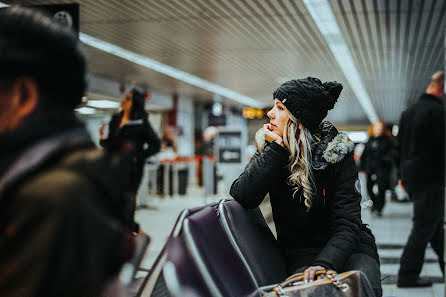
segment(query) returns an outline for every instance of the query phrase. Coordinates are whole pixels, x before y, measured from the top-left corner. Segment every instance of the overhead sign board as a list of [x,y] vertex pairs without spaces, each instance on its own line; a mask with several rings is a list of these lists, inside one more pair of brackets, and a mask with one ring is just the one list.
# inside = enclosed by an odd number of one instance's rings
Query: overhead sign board
[[222,130],[218,132],[215,144],[218,152],[218,163],[241,163],[242,159],[242,135],[241,131],[236,131],[234,130],[230,131],[226,131]]
[[245,118],[250,119],[263,119],[269,110],[270,109],[262,109],[251,107],[244,107],[242,111],[242,114]]

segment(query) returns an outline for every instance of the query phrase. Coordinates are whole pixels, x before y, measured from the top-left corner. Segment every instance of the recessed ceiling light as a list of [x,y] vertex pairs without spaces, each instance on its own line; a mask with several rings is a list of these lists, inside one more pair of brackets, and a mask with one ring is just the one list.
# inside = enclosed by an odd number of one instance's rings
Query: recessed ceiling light
[[93,108],[85,107],[80,107],[82,108],[75,109],[75,111],[81,114],[89,115],[97,113],[95,112],[97,111]]
[[366,143],[369,138],[368,132],[366,131],[341,131],[345,133],[346,133],[351,140],[356,143]]
[[92,107],[99,108],[105,108],[103,109],[110,108],[114,108],[112,109],[119,108],[120,106],[120,102],[113,101],[109,100],[89,100],[87,103],[87,105]]

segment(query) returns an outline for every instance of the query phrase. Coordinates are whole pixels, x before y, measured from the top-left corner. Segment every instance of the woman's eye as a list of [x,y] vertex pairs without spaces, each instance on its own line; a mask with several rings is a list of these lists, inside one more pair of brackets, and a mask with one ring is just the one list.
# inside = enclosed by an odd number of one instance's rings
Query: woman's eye
[[283,107],[279,106],[278,108],[279,110],[283,110]]

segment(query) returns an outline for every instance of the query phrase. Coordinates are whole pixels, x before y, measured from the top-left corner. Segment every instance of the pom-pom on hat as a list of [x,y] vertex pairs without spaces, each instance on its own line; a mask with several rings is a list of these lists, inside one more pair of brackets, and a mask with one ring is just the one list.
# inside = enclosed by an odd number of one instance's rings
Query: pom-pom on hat
[[328,111],[333,108],[343,88],[341,84],[335,81],[322,83],[318,78],[309,77],[302,79],[296,79],[285,82],[273,92],[273,97],[281,101],[294,116],[307,128],[312,132],[314,132],[318,129],[319,125],[326,116]]

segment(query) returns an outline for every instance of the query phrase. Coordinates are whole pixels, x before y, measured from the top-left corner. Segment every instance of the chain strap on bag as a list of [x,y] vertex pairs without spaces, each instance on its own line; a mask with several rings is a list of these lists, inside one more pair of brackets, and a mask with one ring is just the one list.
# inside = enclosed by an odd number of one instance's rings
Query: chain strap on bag
[[[304,286],[307,284],[297,284],[304,280],[304,273],[298,273],[288,277],[285,281],[279,284],[272,289],[273,290],[262,297],[273,297],[271,296],[285,297],[287,296],[284,288],[293,286],[297,285]],[[338,274],[333,270],[320,270],[315,273],[315,275],[318,279],[315,281],[327,280],[332,283],[333,286],[337,288],[343,292],[347,292],[350,288],[349,284],[344,283],[338,278]]]
[[350,288],[348,284],[344,283],[338,278],[338,274],[334,271],[333,270],[329,270],[326,275],[325,277],[329,279],[332,283],[332,284],[343,292],[347,292]]

